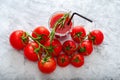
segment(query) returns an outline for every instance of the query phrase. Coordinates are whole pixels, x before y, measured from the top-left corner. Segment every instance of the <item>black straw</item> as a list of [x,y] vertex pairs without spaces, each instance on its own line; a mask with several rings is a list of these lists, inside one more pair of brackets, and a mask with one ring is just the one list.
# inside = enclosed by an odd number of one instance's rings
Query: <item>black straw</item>
[[83,18],[90,22],[94,22],[93,21],[83,16],[82,15],[75,12],[74,12],[71,17],[67,24],[69,25],[74,15],[78,15],[78,16]]

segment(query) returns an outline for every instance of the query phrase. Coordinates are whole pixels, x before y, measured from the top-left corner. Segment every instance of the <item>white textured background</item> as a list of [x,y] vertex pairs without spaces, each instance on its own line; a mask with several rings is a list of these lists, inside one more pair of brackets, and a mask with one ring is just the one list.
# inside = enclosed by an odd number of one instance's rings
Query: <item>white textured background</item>
[[[120,80],[120,0],[0,0],[0,80]],[[96,28],[100,29],[104,32],[105,38],[103,44],[94,48],[93,54],[88,57],[85,57],[85,63],[83,67],[77,69],[70,65],[68,67],[64,68],[63,69],[57,66],[57,68],[54,73],[47,75],[43,74],[38,70],[37,63],[34,63],[29,61],[25,59],[22,51],[17,51],[10,46],[9,41],[9,36],[11,32],[17,29],[22,29],[26,31],[31,32],[36,26],[43,25],[47,27],[48,29],[48,21],[51,15],[57,11],[69,11],[81,13],[83,15],[95,21],[96,25],[97,26],[87,26],[89,22],[86,21],[77,17],[78,16],[74,17],[74,25],[85,25],[87,30],[96,29]]]

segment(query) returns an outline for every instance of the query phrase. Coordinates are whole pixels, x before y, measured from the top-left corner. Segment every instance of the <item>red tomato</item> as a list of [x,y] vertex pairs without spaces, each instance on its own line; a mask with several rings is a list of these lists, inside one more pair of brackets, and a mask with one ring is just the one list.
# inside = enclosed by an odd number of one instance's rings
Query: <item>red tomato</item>
[[93,46],[91,41],[87,40],[83,41],[80,45],[79,43],[78,49],[78,52],[82,55],[87,56],[91,54],[93,50]]
[[86,36],[86,32],[83,26],[77,26],[73,28],[71,34],[72,39],[77,42],[80,43],[84,38]]
[[76,67],[81,67],[84,63],[84,57],[82,55],[78,54],[74,54],[71,59],[71,64]]
[[55,62],[54,58],[51,58],[47,57],[49,58],[44,58],[40,59],[40,61],[38,63],[38,67],[41,72],[48,74],[53,72],[56,68],[56,60]]
[[103,41],[104,37],[103,33],[99,30],[94,30],[90,32],[89,37],[88,35],[89,40],[93,41],[93,44],[98,45],[100,45]]
[[[69,25],[67,25],[67,24],[69,20],[69,18],[67,18],[63,28],[59,29],[61,28],[57,27],[56,32],[56,33],[65,34],[68,30],[69,32],[72,26],[72,22],[71,21]],[[53,15],[50,20],[50,28],[53,28],[55,24],[59,19],[63,17],[65,13],[57,13]],[[58,24],[58,26],[59,26],[59,25]]]
[[39,55],[39,59],[42,53],[42,48],[40,49],[38,49],[39,45],[35,42],[30,42],[29,45],[28,43],[24,49],[24,56],[31,61],[38,61],[38,57]]
[[27,35],[26,37],[26,32],[25,32],[22,30],[17,30],[13,32],[12,32],[9,39],[11,46],[16,49],[19,50],[23,49],[26,45],[27,43],[28,45],[29,39]]
[[58,56],[62,50],[62,46],[59,40],[57,39],[53,39],[52,43],[50,45],[50,40],[49,40],[45,43],[45,47],[46,46],[49,53],[53,56]]
[[63,45],[63,50],[67,55],[71,55],[75,52],[76,48],[76,46],[75,42],[71,40],[68,40],[64,42]]
[[48,29],[43,26],[38,26],[40,27],[35,28],[32,33],[32,36],[38,40],[39,42],[43,44],[43,42],[44,44],[46,40],[47,42],[48,38],[48,37],[50,33],[48,30],[46,30]]
[[57,58],[57,62],[59,66],[64,67],[66,67],[69,63],[70,62],[69,59],[68,55],[64,54],[60,54]]

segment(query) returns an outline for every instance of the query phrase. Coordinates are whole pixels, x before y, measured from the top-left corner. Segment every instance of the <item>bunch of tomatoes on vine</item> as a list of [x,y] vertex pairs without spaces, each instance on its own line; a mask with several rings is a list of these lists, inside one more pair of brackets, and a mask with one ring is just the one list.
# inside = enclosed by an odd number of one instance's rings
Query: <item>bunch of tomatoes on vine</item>
[[[88,56],[92,53],[94,44],[95,45],[99,45],[103,42],[104,36],[101,30],[93,30],[86,34],[86,30],[85,30],[84,26],[73,26],[72,18],[74,14],[76,14],[85,19],[89,21],[90,21],[89,19],[77,13],[75,13],[71,16],[70,17],[70,13],[57,13],[53,15],[50,20],[50,26],[51,31],[49,31],[46,27],[42,26],[39,26],[35,28],[32,32],[32,34],[30,34],[27,32],[23,30],[16,30],[11,33],[9,38],[11,46],[17,50],[23,50],[24,56],[29,60],[34,62],[38,62],[38,67],[41,72],[44,73],[48,74],[53,72],[56,68],[57,65],[61,67],[65,67],[69,65],[70,64],[77,68],[83,66],[84,62],[84,56]],[[69,36],[67,35],[71,35],[71,39],[64,41],[62,45],[60,39],[62,37]]]

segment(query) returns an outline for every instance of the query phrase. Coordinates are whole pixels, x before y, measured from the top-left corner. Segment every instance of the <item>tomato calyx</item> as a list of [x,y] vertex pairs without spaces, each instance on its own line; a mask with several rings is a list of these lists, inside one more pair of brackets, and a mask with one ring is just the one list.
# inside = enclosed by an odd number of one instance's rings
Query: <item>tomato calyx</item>
[[66,50],[68,50],[68,51],[72,48],[69,44],[67,47],[66,45]]
[[53,55],[57,53],[54,51],[57,46],[53,46],[52,43],[50,46],[46,47],[47,51],[49,56],[55,56]]
[[65,58],[62,58],[61,61],[63,64],[65,62]]
[[72,61],[75,62],[80,62],[79,57],[77,57]]
[[47,47],[48,52],[50,53],[54,52],[54,46],[50,45],[51,46]]
[[86,48],[85,47],[81,47],[78,51],[79,52],[85,52],[86,50]]
[[23,44],[27,43],[28,41],[28,36],[26,32],[25,31],[21,37]]
[[42,58],[42,64],[46,63],[44,62],[49,62],[49,59],[52,57],[48,56],[46,56]]
[[74,38],[77,37],[79,37],[80,38],[82,34],[82,32],[79,32],[75,34]]
[[40,34],[42,35],[35,33],[37,32],[32,32],[38,37],[34,38],[34,39],[38,41],[44,40],[44,37],[42,37],[46,35]]
[[78,32],[73,34],[74,35],[73,38],[77,38],[79,41],[79,43],[81,43],[85,40],[86,40],[90,33],[86,34],[88,35],[83,36],[81,35],[85,33],[81,32]]
[[92,36],[91,39],[94,44],[96,37],[94,36]]
[[91,34],[92,33],[89,33],[90,39],[94,44],[96,37]]

